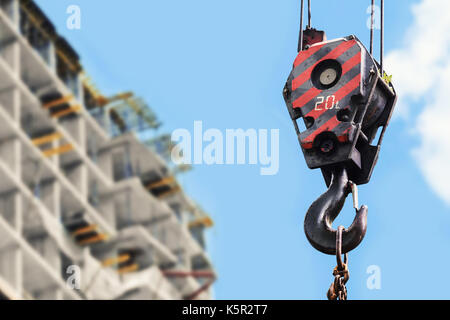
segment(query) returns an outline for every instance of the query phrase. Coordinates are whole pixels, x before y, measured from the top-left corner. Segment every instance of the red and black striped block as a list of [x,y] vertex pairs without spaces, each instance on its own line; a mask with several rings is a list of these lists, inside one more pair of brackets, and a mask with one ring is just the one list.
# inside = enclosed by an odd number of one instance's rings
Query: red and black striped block
[[[380,140],[378,146],[371,145],[379,127],[385,128],[391,116],[396,99],[396,93],[391,84],[382,79],[379,65],[355,36],[317,43],[298,53],[293,65],[293,70],[289,76],[283,93],[291,118],[295,121],[298,138],[309,168],[321,168],[328,183],[329,179],[327,170],[330,166],[345,165],[353,182],[360,184],[368,182],[378,156]],[[296,120],[302,118],[306,128],[300,132]]]

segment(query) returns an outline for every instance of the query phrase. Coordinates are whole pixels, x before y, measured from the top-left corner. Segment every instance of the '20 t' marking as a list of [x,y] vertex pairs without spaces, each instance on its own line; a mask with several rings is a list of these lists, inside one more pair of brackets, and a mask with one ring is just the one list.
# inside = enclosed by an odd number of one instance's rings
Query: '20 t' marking
[[339,110],[339,101],[337,101],[335,95],[331,95],[327,96],[318,96],[317,99],[315,106],[315,110],[318,111],[328,110],[335,109]]

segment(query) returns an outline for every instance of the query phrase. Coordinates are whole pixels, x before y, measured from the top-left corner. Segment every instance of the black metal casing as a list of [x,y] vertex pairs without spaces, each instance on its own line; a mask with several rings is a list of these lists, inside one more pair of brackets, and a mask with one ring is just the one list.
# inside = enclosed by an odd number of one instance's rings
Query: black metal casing
[[[347,171],[349,179],[358,185],[367,183],[370,179],[372,172],[377,161],[383,137],[396,103],[397,96],[392,84],[384,79],[380,67],[360,41],[354,36],[314,44],[299,52],[284,89],[283,94],[290,115],[293,121],[307,165],[310,169],[320,168],[328,186],[331,179],[331,169],[342,165]],[[300,117],[307,128],[300,132],[297,122]],[[373,144],[379,129],[381,130],[378,141]]]

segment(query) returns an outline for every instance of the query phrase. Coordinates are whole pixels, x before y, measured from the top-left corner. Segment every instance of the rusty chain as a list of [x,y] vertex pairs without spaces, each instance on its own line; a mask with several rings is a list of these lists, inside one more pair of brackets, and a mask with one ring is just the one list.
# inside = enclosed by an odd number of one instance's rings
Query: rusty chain
[[344,228],[343,226],[339,226],[337,231],[336,238],[336,253],[337,265],[333,271],[334,280],[329,289],[327,293],[328,300],[347,300],[347,291],[346,284],[349,279],[348,263],[348,259],[347,252],[344,256],[344,261],[342,261],[342,247],[342,232]]

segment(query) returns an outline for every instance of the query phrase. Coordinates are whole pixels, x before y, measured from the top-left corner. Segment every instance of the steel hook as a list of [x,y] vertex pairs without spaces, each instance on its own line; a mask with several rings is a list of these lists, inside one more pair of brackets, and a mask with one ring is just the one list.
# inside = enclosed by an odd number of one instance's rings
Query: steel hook
[[[336,254],[336,230],[332,229],[332,224],[344,205],[346,197],[352,190],[352,184],[348,179],[346,168],[338,167],[332,170],[331,182],[328,190],[312,203],[306,214],[304,224],[304,228],[307,239],[315,249],[327,254]],[[342,231],[342,253],[344,254],[356,248],[364,238],[367,227],[367,216],[368,210],[367,206],[361,206],[358,210],[357,205],[354,205],[356,210],[356,215],[350,227]]]

